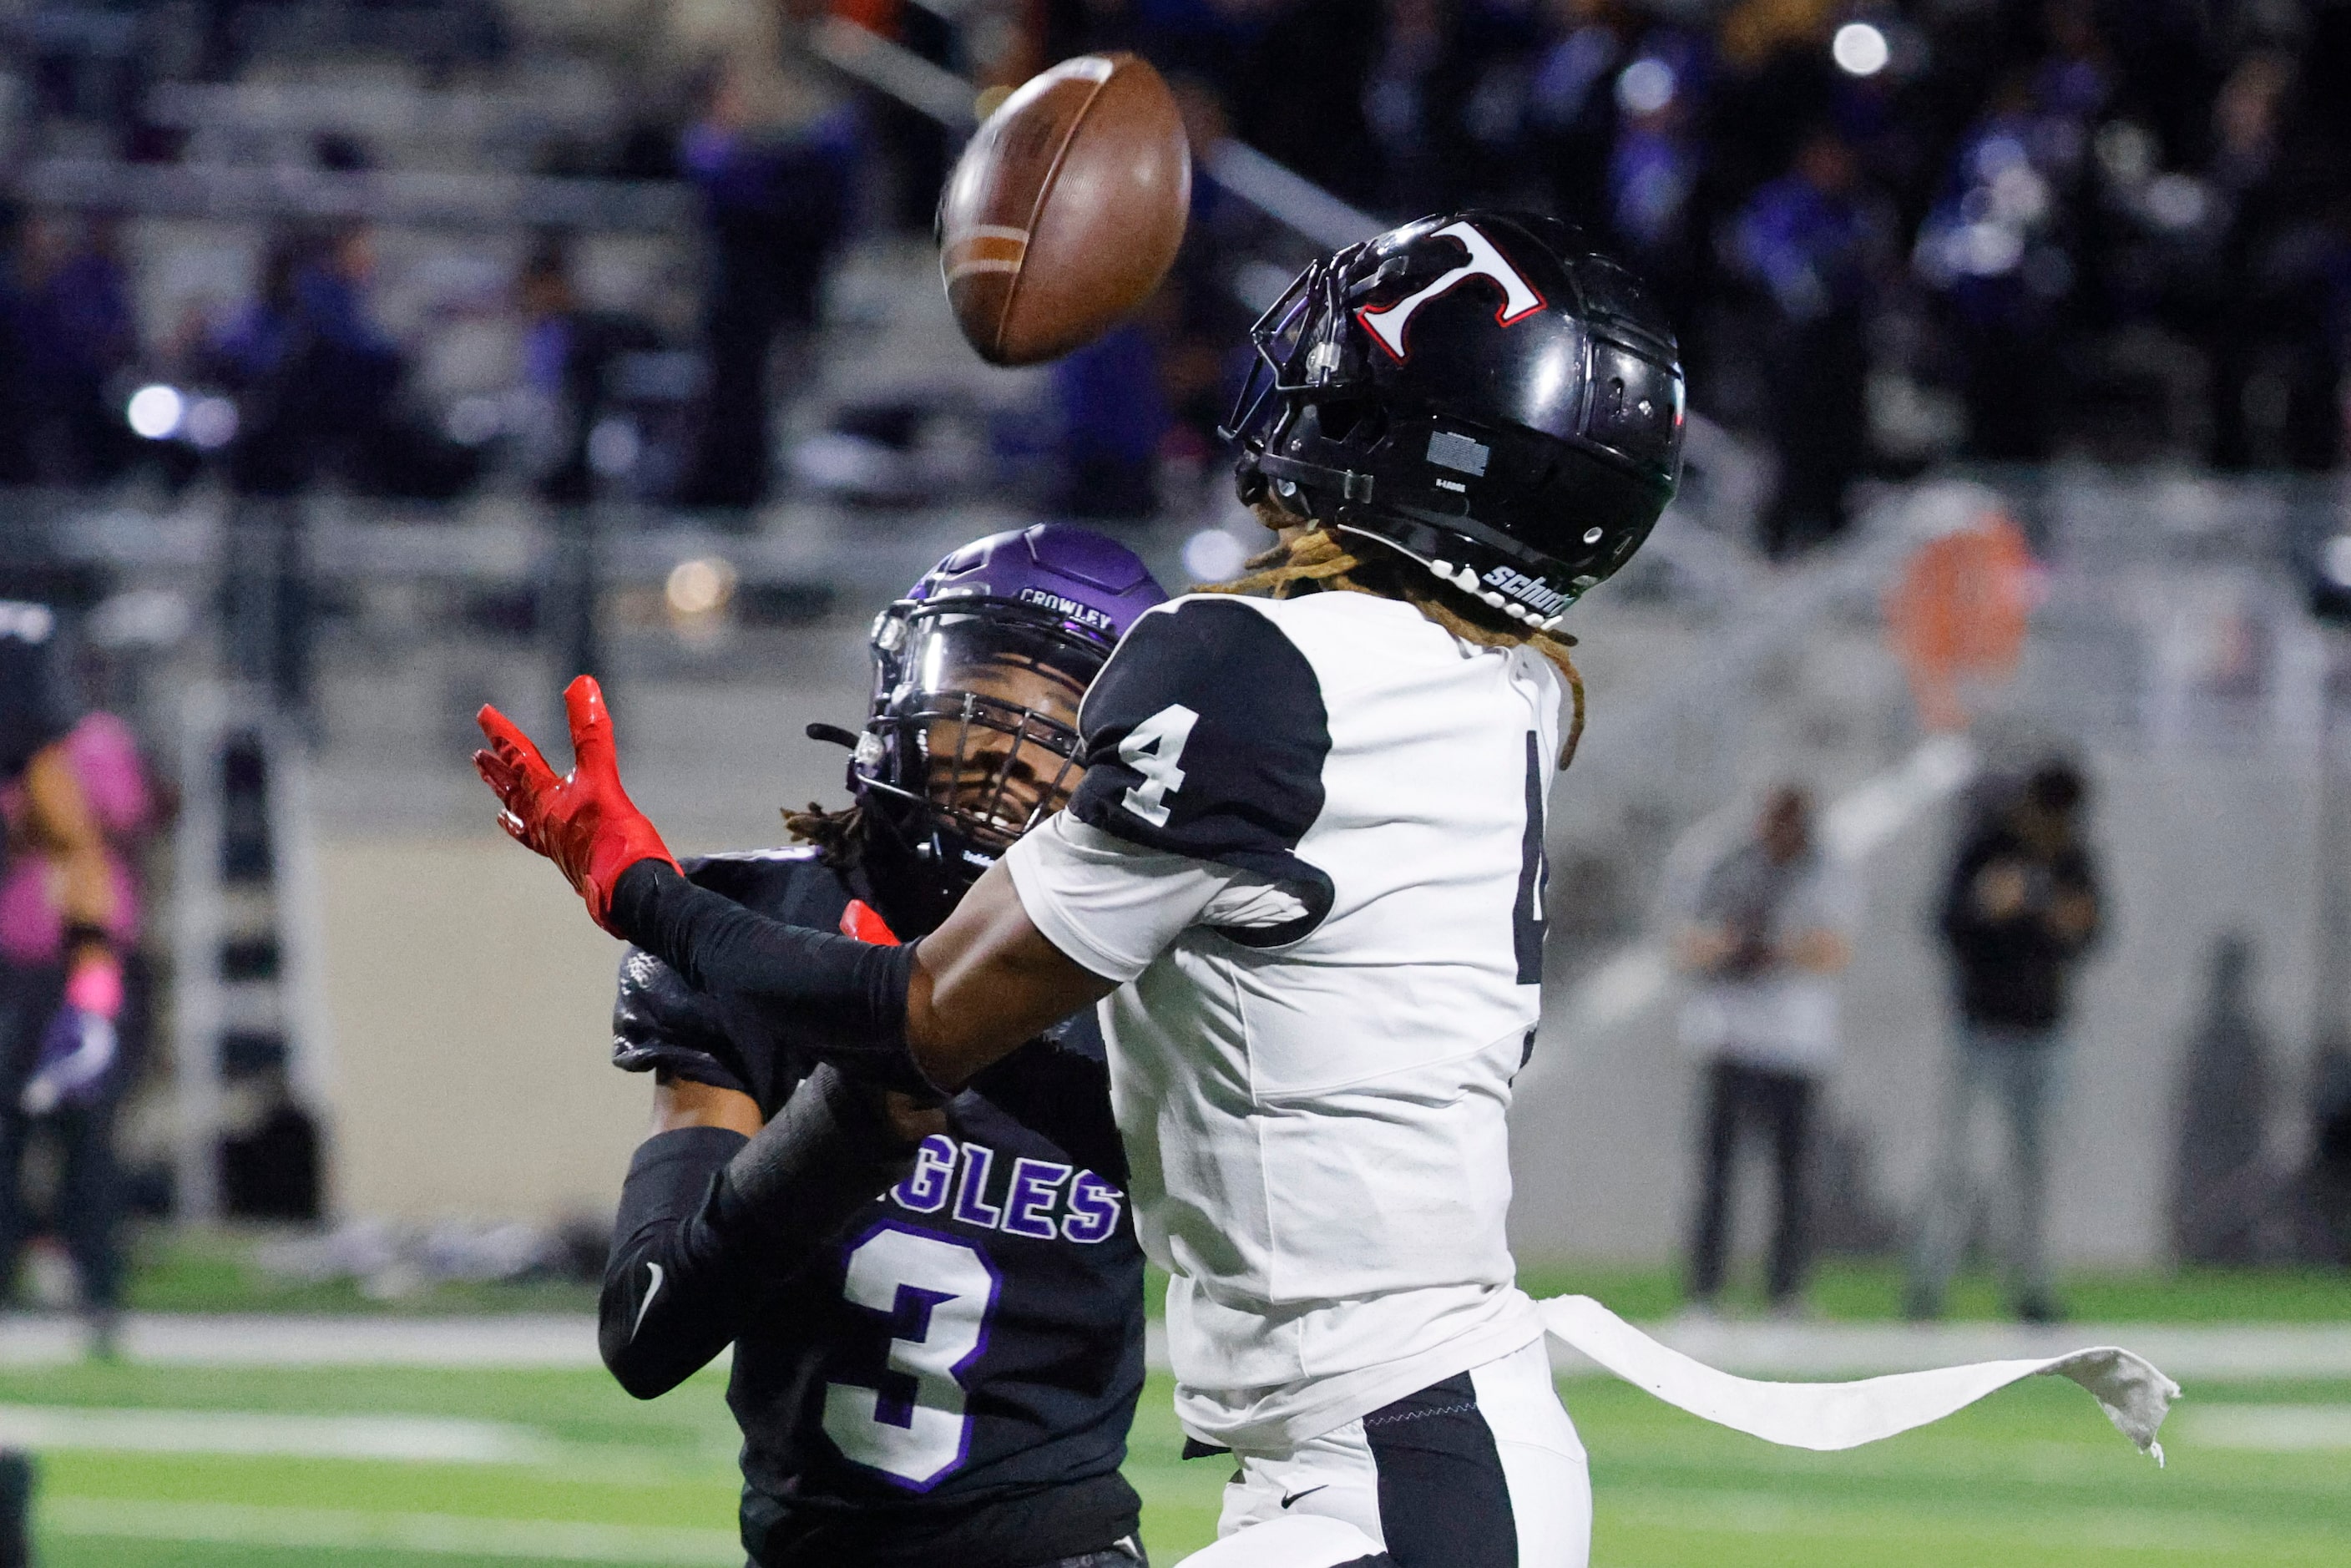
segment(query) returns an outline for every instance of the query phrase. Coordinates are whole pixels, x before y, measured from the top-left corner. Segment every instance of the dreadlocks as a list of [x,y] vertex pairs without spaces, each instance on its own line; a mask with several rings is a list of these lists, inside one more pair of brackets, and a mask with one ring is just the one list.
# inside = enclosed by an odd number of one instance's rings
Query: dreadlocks
[[[1585,688],[1570,652],[1577,641],[1573,636],[1498,621],[1484,604],[1427,575],[1402,570],[1402,559],[1385,550],[1359,553],[1330,526],[1318,520],[1305,526],[1304,530],[1247,561],[1246,574],[1224,583],[1199,585],[1198,591],[1258,595],[1279,599],[1322,590],[1341,590],[1404,600],[1441,628],[1464,641],[1488,647],[1530,646],[1551,661],[1563,676],[1573,695],[1573,716],[1559,763],[1563,769],[1570,764],[1581,740],[1585,716]],[[1261,501],[1257,508],[1261,521],[1278,531],[1300,527],[1302,520]]]
[[856,862],[862,821],[862,807],[854,805],[831,812],[813,801],[803,810],[782,810],[786,828],[795,841],[813,844],[822,863],[836,869],[847,869]]

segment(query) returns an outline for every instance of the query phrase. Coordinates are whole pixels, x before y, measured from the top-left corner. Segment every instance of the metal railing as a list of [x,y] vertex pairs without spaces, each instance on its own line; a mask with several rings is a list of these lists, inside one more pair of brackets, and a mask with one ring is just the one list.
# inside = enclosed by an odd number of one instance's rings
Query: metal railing
[[118,160],[55,158],[32,161],[12,183],[18,199],[43,206],[164,217],[198,217],[225,220],[366,220],[387,225],[504,232],[536,225],[590,231],[675,233],[690,230],[700,210],[694,192],[677,183],[430,171],[336,171],[279,165],[129,163]]
[[[297,1103],[315,1106],[330,1103],[331,1028],[325,996],[322,904],[306,746],[261,690],[202,678],[182,688],[176,706],[181,811],[173,843],[171,1095],[173,1105],[173,1208],[181,1223],[214,1223],[225,1212],[221,1164],[232,1045],[275,1061]],[[237,966],[239,949],[260,959]]]

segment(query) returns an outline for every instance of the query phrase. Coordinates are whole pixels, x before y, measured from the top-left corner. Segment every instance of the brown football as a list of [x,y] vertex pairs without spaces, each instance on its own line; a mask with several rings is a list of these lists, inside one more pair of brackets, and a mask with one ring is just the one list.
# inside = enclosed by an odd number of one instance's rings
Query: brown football
[[941,269],[946,291],[962,332],[984,359],[998,365],[1027,365],[1052,359],[1092,340],[1149,297],[1172,263],[1185,231],[1190,191],[1190,151],[1176,105],[1164,80],[1147,62],[1128,53],[1076,56],[1035,77],[1012,94],[979,128],[950,176],[940,204]]

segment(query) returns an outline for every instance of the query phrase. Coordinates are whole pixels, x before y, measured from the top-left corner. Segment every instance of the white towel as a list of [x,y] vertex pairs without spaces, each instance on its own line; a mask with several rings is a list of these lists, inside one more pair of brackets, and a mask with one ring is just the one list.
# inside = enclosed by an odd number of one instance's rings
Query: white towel
[[2144,1358],[2117,1347],[2094,1347],[2053,1358],[1990,1362],[1841,1383],[1793,1384],[1745,1379],[1714,1369],[1655,1341],[1587,1296],[1563,1296],[1537,1302],[1549,1333],[1614,1375],[1699,1417],[1780,1444],[1823,1451],[1853,1448],[1938,1420],[2024,1376],[2050,1374],[2066,1377],[2090,1392],[2121,1432],[2161,1465],[2164,1456],[2157,1433],[2179,1386]]

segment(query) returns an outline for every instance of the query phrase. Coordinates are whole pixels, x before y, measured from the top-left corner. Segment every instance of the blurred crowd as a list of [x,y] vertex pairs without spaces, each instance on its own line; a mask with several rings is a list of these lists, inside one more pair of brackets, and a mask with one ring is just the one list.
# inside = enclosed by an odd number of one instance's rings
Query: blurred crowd
[[[684,331],[588,312],[570,279],[567,235],[532,241],[507,302],[530,323],[515,378],[548,405],[528,476],[549,498],[577,501],[624,469],[627,493],[684,507],[750,508],[790,481],[774,437],[778,411],[810,382],[829,270],[854,233],[922,230],[954,139],[825,62],[818,29],[846,18],[983,86],[1001,87],[1081,48],[1136,47],[1166,71],[1202,147],[1229,133],[1382,219],[1474,204],[1541,207],[1574,220],[1660,288],[1679,321],[1697,408],[1775,452],[1778,478],[1759,541],[1778,553],[1836,532],[1855,478],[1949,458],[2198,456],[2223,468],[2335,466],[2342,445],[2345,339],[2351,308],[2351,100],[2332,86],[2351,71],[2351,10],[2313,0],[993,0],[941,11],[892,0],[719,0],[663,8],[635,62],[647,85],[608,148],[552,141],[534,157],[542,172],[684,180],[703,204],[698,328]],[[247,299],[201,322],[141,323],[115,218],[17,213],[0,242],[0,482],[106,480],[143,455],[122,413],[135,371],[204,385],[226,400],[172,426],[250,491],[283,494],[328,469],[362,491],[454,496],[484,477],[481,440],[402,388],[410,353],[372,314],[367,226],[285,229],[262,246]],[[1081,516],[1144,514],[1196,494],[1167,478],[1210,470],[1242,329],[1310,247],[1203,173],[1190,247],[1165,295],[1138,323],[1056,371],[1048,506]],[[692,362],[665,380],[595,462],[589,436],[648,379],[639,358],[666,349]],[[904,410],[852,411],[835,423],[865,449],[902,455],[920,420]],[[320,168],[364,169],[386,152],[337,133],[310,149]],[[178,155],[130,116],[125,155]]]
[[1697,407],[1771,442],[1782,466],[1765,542],[1784,549],[1839,528],[1846,483],[1869,465],[1898,469],[1940,455],[2038,461],[2067,449],[2121,458],[2163,450],[2220,465],[2330,467],[2339,459],[2344,338],[2351,298],[2351,103],[2337,87],[2351,63],[2351,13],[2335,5],[2160,0],[1743,0],[1723,5],[1605,0],[1060,0],[1054,50],[1123,41],[1212,87],[1241,138],[1351,200],[1392,216],[1473,204],[1533,205],[1574,220],[1665,291],[1679,321]]

